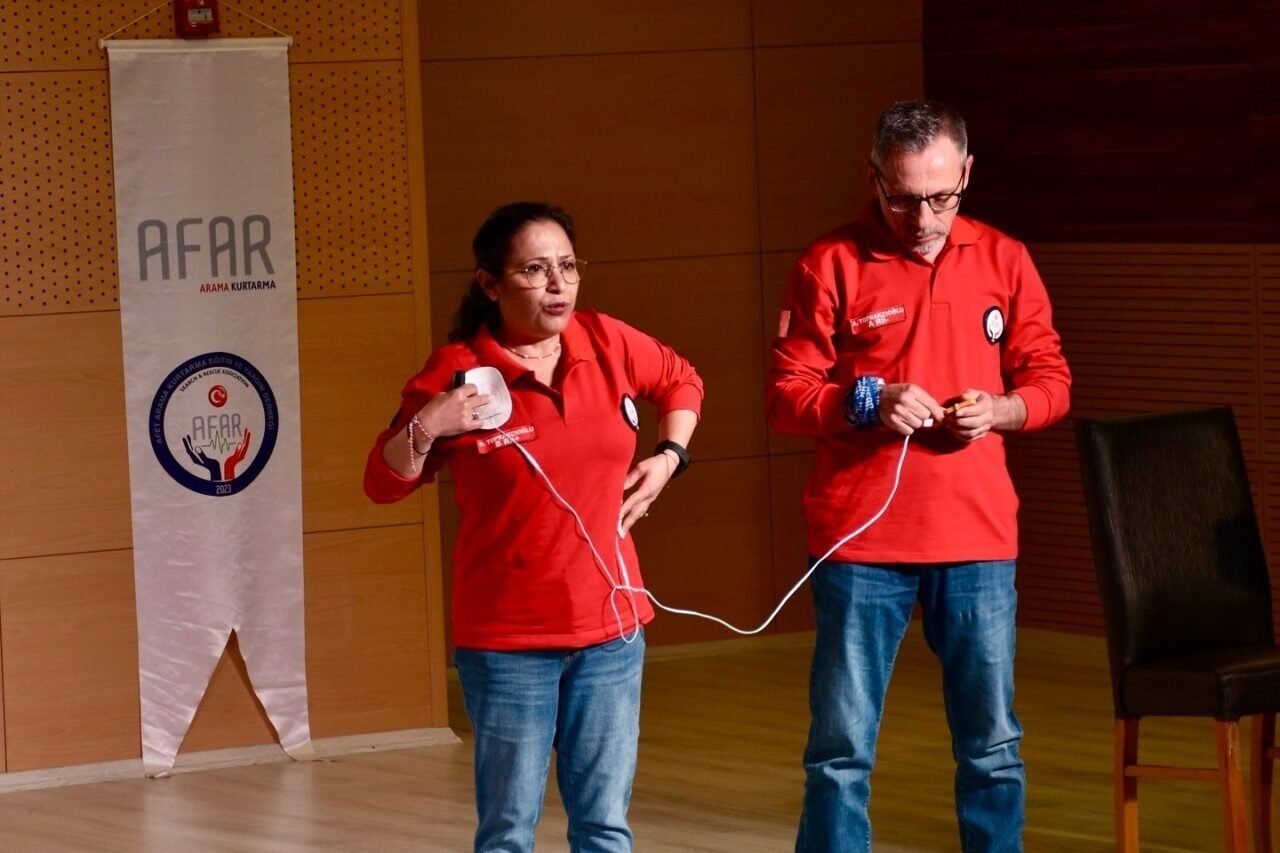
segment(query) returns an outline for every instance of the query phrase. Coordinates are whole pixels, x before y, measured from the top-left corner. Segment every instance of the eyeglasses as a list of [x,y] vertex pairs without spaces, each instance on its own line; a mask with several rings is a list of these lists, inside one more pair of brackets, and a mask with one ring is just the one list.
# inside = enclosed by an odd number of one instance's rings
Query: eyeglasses
[[872,168],[880,192],[884,198],[887,205],[892,212],[901,214],[916,211],[921,203],[925,203],[936,214],[958,207],[964,193],[960,188],[964,185],[967,170],[962,175],[960,181],[954,191],[924,196],[901,194],[891,195],[886,192],[879,168],[872,163]]
[[539,261],[533,262],[521,268],[502,270],[506,274],[518,274],[522,276],[530,289],[538,289],[546,287],[550,282],[553,271],[557,271],[563,283],[568,284],[578,284],[588,262],[579,258],[552,264]]

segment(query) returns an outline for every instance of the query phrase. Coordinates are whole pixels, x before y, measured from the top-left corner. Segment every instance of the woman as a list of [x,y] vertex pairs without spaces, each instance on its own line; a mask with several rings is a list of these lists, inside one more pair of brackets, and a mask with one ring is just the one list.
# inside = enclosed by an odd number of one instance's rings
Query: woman
[[[475,738],[475,781],[479,820],[475,850],[531,851],[544,793],[550,750],[556,750],[558,781],[572,850],[624,851],[633,845],[626,815],[635,767],[644,640],[640,627],[654,617],[647,598],[617,587],[642,584],[629,531],[666,485],[688,462],[686,448],[701,411],[702,383],[689,363],[660,342],[602,313],[574,310],[584,263],[575,256],[573,223],[565,211],[539,203],[515,203],[496,210],[474,236],[475,277],[463,299],[448,342],[405,387],[400,412],[368,456],[365,491],[379,503],[400,500],[449,464],[462,519],[455,548],[452,606],[456,664]],[[455,374],[481,365],[500,370],[512,398],[512,414],[499,431],[482,429],[491,399],[471,384],[456,386]],[[658,450],[632,466],[638,423],[636,397],[652,400],[660,414]],[[575,520],[514,443],[531,453],[561,496],[579,515],[596,553],[580,533]]]

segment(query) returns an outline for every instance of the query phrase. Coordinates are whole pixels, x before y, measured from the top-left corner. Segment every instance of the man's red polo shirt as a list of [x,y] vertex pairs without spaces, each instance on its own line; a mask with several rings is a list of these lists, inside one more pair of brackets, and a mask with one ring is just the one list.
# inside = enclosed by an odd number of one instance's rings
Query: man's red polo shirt
[[[811,436],[817,453],[804,498],[809,551],[816,557],[875,514],[888,495],[904,438],[884,427],[856,430],[844,421],[844,396],[859,375],[879,376],[887,383],[916,383],[945,405],[967,388],[1020,395],[1027,408],[1026,430],[1038,429],[1057,421],[1069,411],[1070,374],[1054,329],[1047,293],[1023,244],[984,224],[958,215],[941,254],[933,264],[902,254],[872,207],[858,220],[814,242],[794,265],[771,358],[766,405],[771,425],[782,432]],[[1010,559],[1017,556],[1016,496],[1006,467],[1003,437],[995,432],[966,446],[940,428],[917,431],[911,442],[896,500],[877,523],[831,556],[835,561],[934,563]]]

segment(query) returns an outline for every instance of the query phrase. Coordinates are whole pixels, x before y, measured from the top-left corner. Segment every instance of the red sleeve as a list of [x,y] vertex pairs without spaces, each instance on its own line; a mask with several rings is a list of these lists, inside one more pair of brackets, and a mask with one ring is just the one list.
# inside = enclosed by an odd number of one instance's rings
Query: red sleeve
[[403,499],[424,483],[434,482],[435,474],[444,466],[446,454],[444,447],[434,446],[423,462],[423,466],[416,477],[407,480],[384,461],[383,452],[386,443],[399,433],[410,418],[420,410],[435,394],[447,389],[451,383],[453,359],[448,359],[443,350],[436,350],[421,371],[407,382],[402,392],[401,405],[389,427],[379,434],[367,458],[364,479],[364,489],[367,496],[376,503],[391,503]]
[[691,410],[700,417],[704,393],[703,382],[691,364],[671,347],[615,318],[600,315],[622,341],[627,374],[640,396],[655,404],[660,418],[675,410]]
[[766,413],[769,424],[781,433],[816,436],[848,428],[844,418],[844,399],[847,391],[829,380],[829,373],[836,360],[834,333],[838,305],[835,289],[830,283],[821,281],[801,259],[792,268],[777,336],[771,349],[766,391]]
[[1061,341],[1052,324],[1052,312],[1046,289],[1025,247],[1020,245],[1021,252],[1016,271],[1017,279],[1010,306],[1010,327],[1001,355],[1003,372],[1010,392],[1020,395],[1026,406],[1027,418],[1022,430],[1035,430],[1049,426],[1065,416],[1070,408],[1071,374],[1061,350]]

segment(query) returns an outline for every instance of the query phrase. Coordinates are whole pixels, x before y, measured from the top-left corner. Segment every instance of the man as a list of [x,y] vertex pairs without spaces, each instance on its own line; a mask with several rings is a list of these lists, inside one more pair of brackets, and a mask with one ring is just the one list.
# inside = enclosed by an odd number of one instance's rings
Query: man
[[773,428],[814,438],[817,454],[804,499],[810,554],[821,555],[879,510],[889,496],[902,455],[900,488],[881,519],[841,547],[813,575],[817,636],[811,675],[811,726],[804,758],[806,785],[797,851],[869,851],[871,834],[867,810],[877,734],[895,656],[917,601],[922,605],[924,636],[942,664],[944,698],[953,740],[956,806],[962,848],[967,852],[1021,850],[1025,776],[1018,749],[1022,731],[1012,709],[1015,626],[1016,497],[1006,467],[1002,433],[1043,428],[1067,414],[1070,380],[1044,287],[1023,244],[957,212],[973,167],[964,122],[957,112],[936,102],[902,102],[889,107],[878,122],[865,174],[875,197],[859,219],[813,243],[794,266],[770,366],[767,408]]

